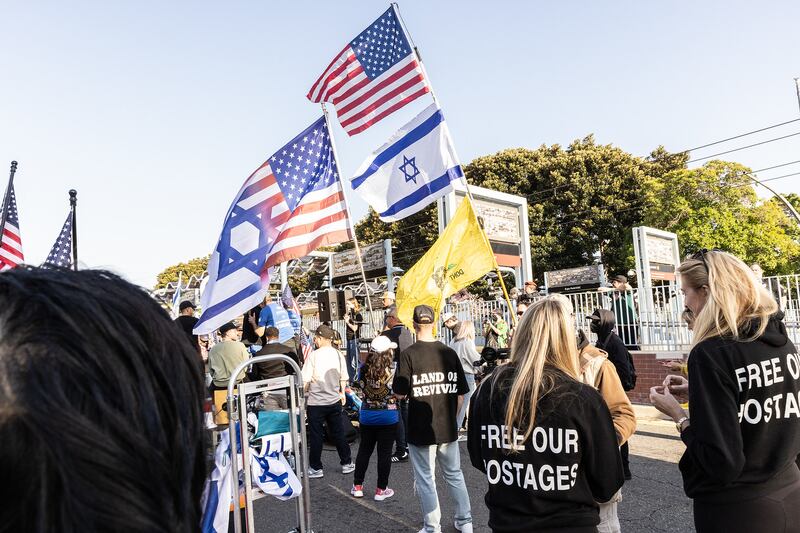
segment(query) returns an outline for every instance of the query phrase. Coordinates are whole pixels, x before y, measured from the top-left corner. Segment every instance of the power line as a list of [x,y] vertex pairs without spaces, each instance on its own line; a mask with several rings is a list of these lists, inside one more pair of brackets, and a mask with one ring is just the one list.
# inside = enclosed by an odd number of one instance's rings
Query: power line
[[799,118],[751,131],[731,137],[717,141],[692,148],[679,152],[675,152],[675,154],[688,153],[719,144],[765,131],[796,122],[800,121],[800,118]]
[[794,133],[779,137],[740,147],[726,151],[694,159],[686,162],[688,164],[692,163],[735,152],[766,144],[773,142],[800,135],[800,132]]

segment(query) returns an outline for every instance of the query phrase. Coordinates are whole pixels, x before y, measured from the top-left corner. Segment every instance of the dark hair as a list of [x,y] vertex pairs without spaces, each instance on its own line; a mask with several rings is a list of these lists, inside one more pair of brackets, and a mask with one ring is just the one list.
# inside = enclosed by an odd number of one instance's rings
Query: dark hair
[[200,499],[205,476],[203,412],[204,391],[199,356],[186,342],[183,332],[145,291],[108,272],[22,267],[0,274],[0,480],[0,528],[10,531],[58,531],[65,532],[128,531],[197,532],[201,518]]
[[392,364],[394,359],[393,356],[394,350],[390,349],[384,352],[377,352],[371,349],[370,350],[365,364],[366,368],[365,377],[372,382],[381,382],[387,375],[387,371]]
[[278,338],[279,336],[279,331],[276,327],[272,326],[270,326],[265,328],[264,333],[264,337],[267,338]]

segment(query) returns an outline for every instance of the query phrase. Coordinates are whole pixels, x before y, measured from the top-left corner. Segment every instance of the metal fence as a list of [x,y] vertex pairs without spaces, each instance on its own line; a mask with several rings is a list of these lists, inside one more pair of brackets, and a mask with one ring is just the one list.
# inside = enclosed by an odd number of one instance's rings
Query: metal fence
[[[653,287],[641,287],[623,291],[610,290],[590,291],[566,295],[575,309],[576,329],[582,329],[593,342],[597,340],[595,335],[590,332],[588,316],[596,309],[608,309],[614,313],[618,334],[627,346],[644,351],[671,352],[687,352],[691,344],[691,333],[681,317],[684,307],[683,296],[675,284]],[[789,336],[795,344],[800,344],[800,274],[764,278],[763,284],[780,304]],[[513,309],[509,309],[504,301],[472,300],[446,305],[443,312],[453,312],[461,321],[470,320],[474,323],[477,336],[476,342],[479,346],[484,344],[483,325],[491,316],[495,309],[500,309],[507,323],[511,326]],[[371,317],[364,311],[365,320],[371,322],[361,328],[361,338],[371,338],[380,332],[383,324],[383,310],[374,310]],[[318,315],[305,315],[303,319],[304,325],[312,330],[320,324]],[[451,340],[451,331],[441,328],[438,335],[446,343]],[[336,321],[332,324],[344,338],[345,328],[344,321]]]

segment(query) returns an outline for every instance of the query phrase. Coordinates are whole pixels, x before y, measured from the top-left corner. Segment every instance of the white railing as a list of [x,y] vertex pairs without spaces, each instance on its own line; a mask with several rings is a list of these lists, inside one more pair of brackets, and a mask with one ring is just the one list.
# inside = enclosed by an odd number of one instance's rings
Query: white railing
[[[618,333],[627,346],[645,351],[672,352],[684,352],[689,350],[691,343],[691,333],[681,317],[684,307],[683,296],[675,284],[649,288],[639,287],[627,291],[605,290],[567,294],[575,310],[577,329],[582,329],[593,342],[597,339],[590,331],[588,316],[596,309],[608,309],[614,312]],[[784,314],[784,320],[790,339],[796,344],[800,344],[800,274],[764,278],[764,284],[779,302]],[[481,346],[484,342],[482,334],[484,321],[490,318],[495,309],[500,309],[507,323],[512,324],[511,312],[504,301],[492,301],[474,300],[446,305],[443,312],[452,312],[461,320],[473,320],[477,336],[476,343]],[[373,310],[371,324],[362,326],[361,338],[372,338],[382,329],[384,310]],[[312,331],[320,322],[317,315],[304,315],[303,324]],[[441,329],[438,336],[446,343],[452,339],[449,330]],[[344,337],[345,329],[344,320],[331,323]],[[368,314],[362,310],[365,320],[369,320]]]

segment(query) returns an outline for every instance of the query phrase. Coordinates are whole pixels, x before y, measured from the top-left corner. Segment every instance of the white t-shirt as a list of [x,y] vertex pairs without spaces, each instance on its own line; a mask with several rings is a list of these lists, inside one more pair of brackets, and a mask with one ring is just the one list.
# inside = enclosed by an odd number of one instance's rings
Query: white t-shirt
[[317,349],[311,352],[304,364],[302,374],[307,393],[307,405],[318,406],[324,406],[339,403],[348,379],[347,370],[347,364],[342,353],[332,347],[328,346]]

